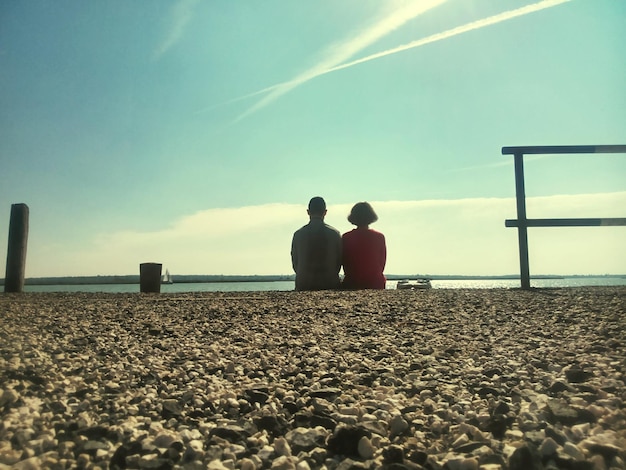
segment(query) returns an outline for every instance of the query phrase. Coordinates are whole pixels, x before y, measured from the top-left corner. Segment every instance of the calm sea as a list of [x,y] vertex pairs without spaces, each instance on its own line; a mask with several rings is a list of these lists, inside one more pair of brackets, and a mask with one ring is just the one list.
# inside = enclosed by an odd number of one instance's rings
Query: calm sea
[[[206,292],[265,291],[289,291],[294,290],[294,281],[275,281],[273,282],[241,282],[165,284],[161,286],[161,293]],[[128,293],[139,292],[139,284],[96,284],[92,285],[69,285],[25,286],[24,292],[89,292]],[[626,277],[606,277],[583,277],[552,279],[543,279],[531,280],[531,287],[544,288],[592,286],[626,286]],[[520,288],[520,280],[501,280],[434,280],[430,283],[434,289],[474,288],[478,289],[493,288]],[[395,289],[398,281],[387,281],[387,289]]]

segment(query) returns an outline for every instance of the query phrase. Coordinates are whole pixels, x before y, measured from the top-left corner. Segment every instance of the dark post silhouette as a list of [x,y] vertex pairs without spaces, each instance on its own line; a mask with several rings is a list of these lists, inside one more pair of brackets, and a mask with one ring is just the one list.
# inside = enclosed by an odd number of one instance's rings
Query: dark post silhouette
[[23,291],[25,278],[25,271],[27,244],[29,225],[29,207],[25,204],[12,204],[11,209],[8,244],[6,268],[4,292],[19,293]]
[[140,266],[140,291],[143,293],[160,293],[162,264],[158,263],[142,263]]
[[529,258],[528,247],[527,220],[525,200],[525,188],[524,177],[523,154],[517,152],[514,157],[516,192],[517,217],[518,223],[518,235],[521,285],[522,289],[530,289],[530,279]]
[[626,145],[590,145],[586,146],[540,146],[502,147],[502,155],[514,155],[515,180],[516,184],[517,219],[505,219],[505,227],[516,227],[518,230],[521,288],[530,290],[530,277],[528,247],[528,236],[527,231],[528,227],[572,227],[595,226],[626,226],[626,218],[570,218],[528,219],[526,214],[523,158],[525,154],[592,154],[615,153],[626,153]]

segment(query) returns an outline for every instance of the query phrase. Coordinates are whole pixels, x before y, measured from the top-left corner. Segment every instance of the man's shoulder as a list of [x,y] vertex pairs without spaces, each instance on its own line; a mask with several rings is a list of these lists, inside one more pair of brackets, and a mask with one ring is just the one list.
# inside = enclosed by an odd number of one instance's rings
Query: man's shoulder
[[295,236],[303,235],[307,233],[320,233],[320,230],[327,233],[337,237],[341,238],[341,233],[335,228],[323,222],[321,223],[310,223],[303,226],[294,233],[294,237]]
[[340,237],[341,237],[341,233],[335,228],[332,226],[325,223],[324,226],[326,229],[327,230],[332,232]]
[[310,224],[306,224],[294,232],[294,238],[300,238],[304,237],[304,238],[308,237],[309,234],[313,232],[314,228]]

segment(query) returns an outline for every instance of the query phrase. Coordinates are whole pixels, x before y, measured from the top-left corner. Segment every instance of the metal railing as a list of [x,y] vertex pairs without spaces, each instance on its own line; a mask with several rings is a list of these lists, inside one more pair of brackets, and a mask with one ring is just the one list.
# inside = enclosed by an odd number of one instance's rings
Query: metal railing
[[523,159],[524,155],[551,154],[580,154],[603,153],[626,153],[626,145],[592,145],[588,146],[536,146],[502,147],[502,155],[514,155],[517,214],[517,219],[505,219],[505,227],[516,227],[518,231],[521,287],[525,289],[530,289],[530,276],[527,227],[571,227],[594,226],[626,226],[626,218],[594,218],[528,219],[526,213],[525,190]]

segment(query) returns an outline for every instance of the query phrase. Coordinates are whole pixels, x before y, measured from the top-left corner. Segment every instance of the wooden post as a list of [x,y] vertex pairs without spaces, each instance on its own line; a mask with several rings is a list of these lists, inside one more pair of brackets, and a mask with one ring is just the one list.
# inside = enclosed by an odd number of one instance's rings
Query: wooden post
[[140,266],[140,291],[143,293],[160,293],[161,283],[161,276],[162,264],[158,263],[142,263]]
[[19,293],[23,292],[25,277],[25,270],[29,224],[29,207],[25,204],[12,204],[11,209],[6,268],[4,292]]
[[528,243],[527,228],[528,228],[526,211],[525,198],[524,170],[523,163],[523,154],[517,152],[514,156],[517,211],[518,231],[519,251],[520,267],[521,285],[522,289],[530,289],[529,257],[528,248]]

